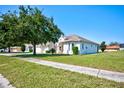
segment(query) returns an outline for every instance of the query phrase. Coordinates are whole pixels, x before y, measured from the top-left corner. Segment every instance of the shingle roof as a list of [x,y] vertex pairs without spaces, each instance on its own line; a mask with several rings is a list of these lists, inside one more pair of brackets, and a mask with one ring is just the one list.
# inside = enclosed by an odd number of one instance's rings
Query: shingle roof
[[85,38],[81,37],[77,35],[69,35],[71,36],[67,36],[65,37],[63,42],[84,42],[91,43],[99,45],[98,43],[92,41]]

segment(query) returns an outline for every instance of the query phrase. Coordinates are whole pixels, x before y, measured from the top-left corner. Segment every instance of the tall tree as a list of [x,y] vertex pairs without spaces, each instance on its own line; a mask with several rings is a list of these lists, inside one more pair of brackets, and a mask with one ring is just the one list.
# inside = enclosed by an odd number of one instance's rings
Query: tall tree
[[100,46],[101,51],[102,51],[103,53],[106,48],[106,46],[105,41],[103,41]]
[[63,35],[65,34],[60,30],[56,24],[54,24],[54,19],[52,18],[47,19],[49,20],[48,23],[49,21],[48,25],[49,31],[48,33],[50,33],[46,35],[48,35],[48,41],[55,43],[58,42],[59,38]]
[[20,6],[19,9],[19,21],[20,25],[18,26],[20,31],[20,36],[18,37],[22,38],[22,41],[26,43],[31,43],[33,46],[33,53],[35,56],[36,52],[36,45],[39,44],[44,44],[51,41],[55,43],[55,41],[56,43],[58,39],[63,33],[58,29],[57,25],[54,24],[51,18],[49,18],[43,15],[41,11],[37,8],[31,8],[29,5],[28,7]]
[[10,47],[16,45],[17,44],[16,39],[17,35],[16,37],[17,30],[16,32],[16,26],[18,22],[18,18],[15,13],[13,13],[9,11],[7,13],[3,14],[0,16],[1,20],[0,34],[1,33],[2,33],[1,36],[1,44],[4,44],[4,47],[8,47],[9,52],[8,50],[9,53],[10,51]]

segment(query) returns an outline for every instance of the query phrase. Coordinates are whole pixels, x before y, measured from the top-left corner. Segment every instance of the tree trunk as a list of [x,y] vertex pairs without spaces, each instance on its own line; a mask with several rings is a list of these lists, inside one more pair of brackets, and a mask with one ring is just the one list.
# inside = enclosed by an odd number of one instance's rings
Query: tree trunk
[[33,44],[33,55],[36,55],[36,44]]
[[10,51],[10,47],[8,47],[8,53],[12,52]]

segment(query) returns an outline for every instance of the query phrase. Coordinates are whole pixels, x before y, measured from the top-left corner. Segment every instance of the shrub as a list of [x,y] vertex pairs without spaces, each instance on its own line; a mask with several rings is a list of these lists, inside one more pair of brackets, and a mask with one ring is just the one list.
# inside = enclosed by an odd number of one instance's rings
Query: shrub
[[29,52],[33,52],[33,49],[31,48],[30,47]]
[[25,45],[22,45],[21,47],[21,51],[24,52],[25,50]]
[[52,54],[56,52],[57,51],[53,48],[49,50],[51,52],[49,53],[53,53]]
[[78,47],[72,47],[72,50],[74,55],[78,55]]
[[51,54],[56,53],[56,51],[53,47],[52,49],[46,51],[46,53],[53,53]]
[[32,46],[29,46],[29,52],[33,52],[33,50]]
[[50,53],[49,49],[48,51],[47,49],[46,53]]

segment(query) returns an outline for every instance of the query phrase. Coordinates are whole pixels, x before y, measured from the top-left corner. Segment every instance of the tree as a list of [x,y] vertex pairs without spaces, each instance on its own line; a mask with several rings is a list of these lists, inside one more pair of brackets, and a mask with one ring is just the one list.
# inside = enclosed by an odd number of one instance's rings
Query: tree
[[25,6],[20,6],[19,8],[19,12],[18,16],[15,12],[10,12],[10,11],[6,13],[1,15],[0,18],[0,43],[1,47],[8,47],[10,53],[10,47],[13,46],[17,46],[22,45],[26,43],[34,45],[33,46],[33,53],[35,56],[36,52],[36,45],[39,44],[46,44],[47,42],[51,42],[56,43],[60,37],[60,36],[64,34],[60,31],[60,30],[57,25],[54,24],[53,19],[54,18],[49,18],[43,15],[41,11],[37,8],[31,8],[30,6],[24,7]]
[[48,22],[49,32],[47,34],[47,39],[50,43],[50,41],[54,43],[58,42],[59,38],[63,35],[65,34],[59,29],[57,25],[54,24],[54,19],[52,18],[47,19],[50,21],[48,21],[49,23]]
[[115,45],[119,45],[119,43],[117,42],[112,42],[109,44],[110,46]]
[[33,53],[35,56],[36,52],[36,45],[39,44],[46,44],[46,43],[51,41],[55,43],[56,41],[57,43],[58,39],[62,34],[62,32],[58,29],[57,25],[54,24],[52,19],[47,17],[43,15],[41,11],[37,8],[31,8],[29,5],[28,7],[20,6],[19,9],[20,13],[19,11],[19,24],[20,22],[19,28],[20,38],[24,40],[21,40],[26,43],[31,43],[33,46]]
[[2,30],[2,21],[0,19],[0,49],[5,49],[6,47],[4,40],[4,32]]
[[103,53],[106,48],[106,46],[105,41],[103,41],[100,46],[101,51],[102,51]]
[[7,46],[9,51],[7,52],[10,52],[10,47],[18,44],[16,40],[17,40],[16,37],[17,37],[16,32],[17,34],[16,27],[17,23],[18,25],[18,18],[15,13],[13,13],[9,11],[7,13],[3,14],[0,16],[1,20],[0,31],[0,33],[3,33],[0,35],[1,41],[0,39],[1,43],[0,41],[1,45],[5,45],[1,47],[4,47],[5,49]]

